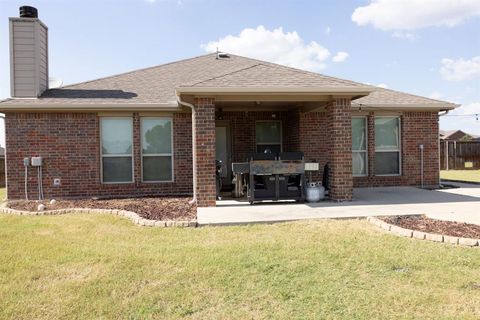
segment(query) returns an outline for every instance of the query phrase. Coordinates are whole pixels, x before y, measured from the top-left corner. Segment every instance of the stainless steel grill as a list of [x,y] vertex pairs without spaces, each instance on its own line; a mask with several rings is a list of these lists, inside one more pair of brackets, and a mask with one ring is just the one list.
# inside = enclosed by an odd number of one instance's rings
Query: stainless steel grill
[[249,162],[237,163],[232,163],[232,170],[235,175],[235,196],[241,196],[244,189],[243,184],[246,181],[248,201],[252,204],[260,201],[269,200],[277,201],[282,200],[289,200],[304,201],[305,173],[305,164],[302,152],[286,152],[278,154],[253,154]]

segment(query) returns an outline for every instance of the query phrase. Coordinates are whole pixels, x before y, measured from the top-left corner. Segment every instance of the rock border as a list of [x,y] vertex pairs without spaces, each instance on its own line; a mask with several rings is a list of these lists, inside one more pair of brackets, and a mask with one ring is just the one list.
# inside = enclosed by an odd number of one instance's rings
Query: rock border
[[427,240],[432,241],[472,247],[480,246],[480,239],[467,238],[451,236],[430,233],[414,230],[406,229],[386,222],[375,217],[369,216],[371,217],[367,217],[367,221],[372,224],[380,228],[399,236],[421,240]]
[[171,220],[152,220],[143,218],[136,213],[131,211],[110,209],[99,209],[77,208],[61,209],[55,210],[35,211],[26,211],[13,209],[5,206],[0,207],[0,213],[18,215],[32,216],[49,215],[74,214],[110,214],[124,217],[128,219],[138,226],[155,227],[197,227],[198,225],[196,220],[175,221]]

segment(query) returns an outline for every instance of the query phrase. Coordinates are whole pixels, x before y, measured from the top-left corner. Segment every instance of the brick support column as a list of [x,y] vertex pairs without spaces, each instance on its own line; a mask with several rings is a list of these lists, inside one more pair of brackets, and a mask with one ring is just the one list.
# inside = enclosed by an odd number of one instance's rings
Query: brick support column
[[216,192],[215,169],[215,113],[214,100],[211,98],[196,98],[194,102],[195,109],[194,116],[196,155],[196,185],[197,203],[199,207],[216,206]]
[[137,187],[142,184],[142,164],[141,153],[140,151],[142,147],[141,144],[141,139],[140,118],[139,113],[134,113],[132,118],[133,122],[133,138],[134,170],[133,174],[135,183]]
[[330,197],[335,200],[351,200],[353,192],[352,156],[351,121],[351,102],[349,98],[337,98],[327,105],[328,128],[331,137],[330,150],[330,165],[331,169],[330,174]]
[[370,112],[367,118],[367,123],[368,133],[367,142],[368,174],[368,178],[370,182],[375,175],[375,116],[373,112]]

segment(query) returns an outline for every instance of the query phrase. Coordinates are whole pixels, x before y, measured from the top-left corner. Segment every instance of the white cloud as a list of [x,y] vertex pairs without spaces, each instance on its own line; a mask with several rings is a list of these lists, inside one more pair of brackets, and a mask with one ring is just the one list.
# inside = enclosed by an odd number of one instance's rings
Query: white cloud
[[344,62],[349,56],[348,52],[340,51],[333,57],[332,61],[335,62]]
[[331,33],[331,28],[328,26],[327,26],[324,31],[325,35],[329,36]]
[[445,58],[441,60],[442,66],[440,69],[440,73],[443,79],[453,81],[458,81],[470,79],[480,75],[480,56],[476,56],[471,59],[458,59],[456,60]]
[[370,24],[376,28],[386,31],[403,30],[412,30],[434,26],[440,26],[453,27],[472,17],[480,16],[480,0],[372,0],[369,4],[365,6],[356,8],[352,15],[352,20],[360,26],[364,26]]
[[[466,115],[479,114],[480,117],[480,102],[475,102],[473,103],[465,104],[451,112],[453,114],[462,115]],[[480,126],[480,121],[479,124]]]
[[306,44],[296,31],[290,32],[284,32],[282,27],[271,30],[266,29],[264,26],[259,26],[255,29],[249,28],[244,29],[237,35],[228,35],[216,41],[212,41],[200,46],[207,52],[215,52],[217,48],[221,51],[245,56],[303,69],[317,71],[324,69],[326,66],[326,61],[330,55],[330,51],[318,43],[313,41]]

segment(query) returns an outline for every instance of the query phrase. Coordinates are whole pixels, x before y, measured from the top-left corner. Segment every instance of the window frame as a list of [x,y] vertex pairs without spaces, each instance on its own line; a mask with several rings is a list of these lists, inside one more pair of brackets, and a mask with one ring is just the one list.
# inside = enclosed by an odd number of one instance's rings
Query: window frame
[[[283,152],[283,124],[281,120],[256,120],[255,123],[255,128],[254,133],[255,139],[255,152],[257,152],[259,144],[260,145],[280,145],[280,152]],[[264,142],[258,143],[257,140],[257,124],[260,123],[267,123],[269,122],[275,122],[280,124],[280,142]]]
[[369,166],[368,145],[369,141],[368,136],[368,117],[366,116],[352,116],[352,119],[356,118],[360,118],[364,119],[365,127],[365,150],[353,150],[353,143],[352,146],[352,159],[354,153],[365,153],[365,166],[366,166],[364,174],[354,174],[353,171],[353,161],[352,164],[352,176],[355,177],[367,177],[369,174]]
[[[100,155],[100,176],[101,184],[130,184],[135,182],[134,163],[135,159],[134,158],[134,120],[132,116],[99,116],[99,125]],[[103,155],[102,129],[102,120],[130,120],[132,125],[131,136],[131,141],[132,145],[130,157],[131,157],[132,170],[131,181],[108,182],[104,181],[103,170],[103,158],[106,157],[114,158],[117,157],[126,157],[129,155],[127,154]]]
[[[397,115],[383,115],[381,116],[375,116],[374,119],[374,136],[375,134],[375,119],[378,118],[394,118],[398,119],[398,149],[379,150],[377,151],[376,145],[374,145],[375,151],[374,149],[375,154],[384,152],[388,152],[392,153],[394,152],[398,152],[399,166],[399,168],[398,173],[392,174],[377,174],[376,171],[376,166],[375,169],[375,176],[384,177],[392,177],[401,176],[402,174],[402,117]],[[376,158],[375,156],[375,160],[376,162]]]
[[[173,136],[174,126],[173,117],[163,116],[141,116],[139,120],[140,122],[140,150],[141,172],[141,182],[146,184],[153,183],[172,183],[175,179],[174,175],[175,171],[174,162],[174,141]],[[146,154],[143,153],[143,119],[156,120],[170,120],[171,124],[171,131],[170,135],[171,143],[171,153],[169,154],[164,153]],[[144,181],[144,157],[166,157],[170,156],[171,160],[171,180],[152,180]]]

